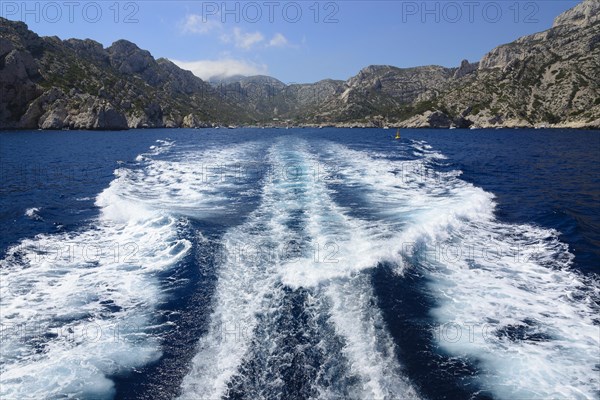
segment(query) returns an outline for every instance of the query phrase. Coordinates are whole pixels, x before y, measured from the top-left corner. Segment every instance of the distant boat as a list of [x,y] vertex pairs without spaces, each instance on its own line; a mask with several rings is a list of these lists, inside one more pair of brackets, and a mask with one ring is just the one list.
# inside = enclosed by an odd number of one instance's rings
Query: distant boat
[[389,126],[385,126],[382,128],[386,130],[390,129]]
[[396,133],[395,139],[397,140],[401,139],[400,130],[399,128]]

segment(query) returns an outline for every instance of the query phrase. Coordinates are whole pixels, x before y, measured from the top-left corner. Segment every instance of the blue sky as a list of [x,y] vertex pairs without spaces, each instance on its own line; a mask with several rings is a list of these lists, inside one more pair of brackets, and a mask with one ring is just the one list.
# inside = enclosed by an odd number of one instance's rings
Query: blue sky
[[32,30],[41,35],[55,35],[61,38],[92,38],[107,46],[119,39],[126,39],[151,52],[153,56],[170,58],[203,78],[218,74],[268,74],[286,82],[313,82],[324,78],[347,79],[367,65],[384,64],[406,67],[433,64],[456,67],[464,57],[475,62],[495,46],[511,41],[523,35],[548,29],[557,15],[577,4],[578,0],[513,1],[315,1],[151,1],[72,1],[40,2],[0,1],[0,15],[6,18],[24,20]]

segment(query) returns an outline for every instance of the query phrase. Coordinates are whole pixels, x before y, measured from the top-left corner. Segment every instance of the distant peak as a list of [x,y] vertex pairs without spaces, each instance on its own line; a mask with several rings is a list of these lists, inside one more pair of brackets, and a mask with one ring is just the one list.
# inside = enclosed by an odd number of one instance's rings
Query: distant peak
[[574,26],[581,26],[588,25],[600,21],[600,0],[584,0],[576,6],[566,11],[555,18],[553,27],[569,25]]
[[371,73],[384,70],[396,69],[398,68],[388,65],[369,65],[361,70],[360,72],[365,73]]
[[140,48],[134,43],[124,39],[122,39],[115,41],[109,48],[109,49],[114,50],[120,50],[131,51],[140,50]]
[[454,78],[460,78],[473,72],[477,70],[479,63],[471,63],[466,59],[462,60],[460,67],[455,71]]

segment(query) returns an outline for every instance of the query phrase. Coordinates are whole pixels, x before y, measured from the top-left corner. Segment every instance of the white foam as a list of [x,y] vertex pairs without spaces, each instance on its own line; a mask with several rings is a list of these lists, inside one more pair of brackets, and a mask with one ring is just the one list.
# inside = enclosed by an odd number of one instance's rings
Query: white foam
[[7,257],[0,261],[0,300],[2,332],[2,353],[0,397],[10,399],[73,397],[111,398],[114,394],[114,385],[108,377],[155,360],[160,356],[160,346],[157,338],[150,334],[149,329],[153,324],[153,311],[164,298],[156,273],[169,269],[188,252],[192,244],[178,236],[183,221],[159,209],[153,209],[130,198],[123,203],[120,196],[126,182],[117,179],[97,197],[97,204],[102,208],[100,218],[80,231],[53,235],[41,235],[23,241],[7,251]]
[[349,361],[351,373],[360,377],[362,384],[356,398],[371,399],[400,398],[405,399],[419,399],[418,394],[405,377],[396,359],[394,344],[385,327],[381,313],[373,305],[374,298],[369,277],[365,275],[359,275],[352,279],[334,281],[324,289],[332,304],[330,312],[330,319],[334,324],[336,333],[344,338],[343,354]]
[[[413,161],[389,161],[334,144],[329,147],[328,158],[341,164],[340,182],[352,187],[360,187],[366,201],[372,204],[381,223],[396,231],[395,247],[399,255],[397,272],[401,274],[408,268],[421,267],[431,281],[430,288],[440,304],[431,312],[440,325],[438,340],[443,349],[453,355],[477,360],[481,366],[479,379],[482,386],[500,398],[595,398],[598,394],[598,350],[600,346],[600,329],[596,322],[600,292],[597,277],[586,277],[569,269],[572,259],[567,247],[559,241],[557,232],[528,225],[513,225],[499,222],[495,220],[493,196],[457,178],[459,173],[435,173],[431,165],[442,158],[422,142],[412,145],[421,158]],[[462,334],[459,339],[454,338],[457,328]]]
[[481,360],[483,364],[482,378],[484,385],[503,398],[595,398],[600,380],[597,373],[600,342],[600,328],[594,320],[598,314],[599,285],[597,280],[584,277],[568,269],[573,257],[568,252],[567,246],[559,242],[556,232],[525,225],[510,225],[492,222],[473,222],[460,227],[455,234],[461,238],[461,247],[475,250],[470,253],[456,251],[450,259],[433,259],[429,264],[430,276],[436,278],[430,288],[442,298],[449,298],[433,310],[433,314],[441,324],[460,326],[463,334],[469,326],[473,333],[456,340],[454,335],[439,336],[440,344],[452,354],[466,354]]
[[[240,170],[237,164],[256,159],[257,144],[251,143],[222,148],[188,149],[175,146],[173,141],[159,141],[146,153],[138,156],[138,164],[126,167],[122,163],[109,186],[96,197],[96,204],[100,209],[100,218],[79,232],[56,235],[39,235],[10,249],[0,271],[2,282],[2,322],[7,338],[3,351],[1,396],[10,398],[75,396],[112,397],[112,382],[106,377],[147,363],[161,356],[158,339],[148,334],[148,329],[153,323],[153,311],[164,299],[157,274],[171,268],[188,253],[192,243],[179,237],[179,232],[186,229],[186,217],[202,218],[227,215],[239,204],[228,191],[241,198],[254,190],[250,183],[254,177]],[[42,331],[22,342],[23,336],[10,327],[40,325]],[[85,330],[90,324],[101,327],[102,337],[91,340]],[[42,354],[35,346],[43,346]]]
[[[394,239],[390,232],[375,224],[349,217],[346,210],[335,203],[326,183],[334,178],[330,175],[322,175],[313,183],[311,196],[306,207],[310,216],[307,231],[312,239],[312,248],[318,248],[317,257],[303,258],[292,264],[283,265],[281,281],[293,288],[318,286],[319,291],[325,294],[331,302],[330,317],[336,332],[344,340],[343,353],[350,364],[350,373],[358,377],[361,382],[359,393],[352,393],[359,398],[399,398],[414,399],[419,397],[416,391],[404,376],[396,358],[393,341],[387,332],[380,312],[374,305],[374,298],[369,277],[362,271],[376,267],[380,261],[393,257]],[[316,165],[318,161],[315,156],[305,155],[309,164]]]
[[[251,183],[253,176],[248,176],[247,170],[252,163],[256,163],[256,152],[260,147],[255,143],[251,142],[230,147],[218,148],[207,148],[201,151],[195,148],[189,149],[179,149],[175,156],[158,158],[144,154],[142,161],[145,168],[139,170],[121,169],[116,171],[117,179],[112,183],[121,200],[118,205],[111,199],[99,198],[99,206],[111,203],[112,207],[105,207],[104,211],[112,218],[119,219],[124,213],[128,218],[129,209],[128,198],[133,198],[136,203],[154,209],[162,209],[169,212],[196,218],[223,215],[232,212],[237,203],[233,195],[240,197],[250,194],[254,188]],[[144,210],[139,208],[140,217],[144,218]],[[162,155],[164,151],[156,151]]]
[[[311,177],[311,186],[305,202],[302,206],[309,217],[309,222],[306,228],[309,240],[309,253],[302,257],[295,257],[281,266],[280,271],[282,282],[292,288],[311,287],[339,278],[349,278],[366,269],[374,268],[381,261],[393,256],[393,238],[389,231],[382,229],[375,223],[360,220],[348,216],[348,210],[336,204],[332,199],[332,193],[325,183],[333,178],[329,175],[323,173],[316,178]],[[310,165],[315,165],[319,162],[315,157],[305,152],[305,169]]]
[[[248,349],[257,321],[256,316],[267,304],[265,297],[276,284],[276,268],[279,257],[284,253],[283,248],[287,231],[285,227],[277,218],[285,213],[286,204],[277,201],[272,192],[278,181],[267,176],[261,207],[250,215],[247,223],[228,232],[223,239],[224,255],[219,271],[213,311],[208,333],[200,339],[197,353],[192,362],[190,371],[182,383],[182,399],[219,398],[225,394],[229,381],[236,371]],[[271,249],[269,253],[274,259],[260,257],[260,249]]]
[[[184,380],[182,387],[182,399],[217,398],[227,394],[227,386],[249,352],[258,323],[257,315],[279,309],[280,298],[271,294],[281,282],[293,289],[303,287],[313,289],[313,295],[321,298],[326,297],[332,303],[330,321],[344,342],[344,355],[351,365],[349,373],[360,380],[361,398],[380,398],[384,396],[416,398],[416,392],[401,376],[391,340],[386,332],[381,317],[373,307],[373,296],[360,272],[375,267],[385,249],[380,236],[371,234],[367,223],[349,218],[330,198],[325,182],[315,178],[308,172],[315,162],[304,142],[295,142],[275,145],[270,152],[269,161],[275,165],[295,165],[302,173],[293,179],[267,177],[263,189],[261,206],[248,218],[247,223],[227,233],[224,241],[227,256],[220,269],[213,314],[208,334],[201,339],[189,373]],[[240,248],[247,247],[269,249],[267,256],[257,258],[237,257]],[[243,329],[234,340],[223,340],[223,328],[227,330]],[[288,224],[294,218],[307,220],[305,226],[293,228]],[[326,387],[316,387],[319,393],[330,393]],[[317,247],[326,254],[314,254]],[[262,326],[262,330],[270,331],[274,327]],[[333,244],[334,248],[328,248],[327,243]],[[305,217],[298,217],[298,211]],[[328,254],[333,249],[336,254]]]
[[32,208],[27,208],[24,215],[28,217],[29,219],[41,221],[44,219],[39,215],[39,213],[41,210],[41,208],[36,207]]

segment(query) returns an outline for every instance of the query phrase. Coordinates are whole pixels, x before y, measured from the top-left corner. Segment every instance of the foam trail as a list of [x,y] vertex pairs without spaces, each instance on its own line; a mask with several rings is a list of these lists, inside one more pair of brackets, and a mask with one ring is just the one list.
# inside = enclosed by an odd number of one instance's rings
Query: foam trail
[[566,245],[559,241],[557,232],[532,226],[501,223],[495,219],[493,196],[459,179],[459,172],[438,173],[434,168],[443,158],[421,141],[411,145],[419,159],[401,162],[391,161],[385,157],[375,157],[337,145],[330,145],[328,157],[342,164],[341,173],[346,184],[363,188],[362,194],[369,203],[377,205],[373,215],[396,232],[398,273],[402,274],[406,268],[420,268],[430,280],[429,288],[439,301],[432,315],[440,325],[439,343],[444,350],[454,355],[477,360],[480,366],[479,380],[482,387],[500,398],[594,398],[598,396],[598,350],[600,346],[600,331],[597,318],[600,293],[598,276],[584,276],[569,268],[573,258]]
[[[327,313],[334,331],[342,341],[342,352],[349,365],[347,375],[356,377],[361,383],[350,393],[344,393],[355,398],[418,398],[417,392],[403,375],[401,367],[397,362],[393,343],[387,331],[379,310],[375,307],[370,278],[365,272],[377,266],[378,262],[388,257],[391,245],[389,232],[380,230],[375,224],[349,217],[346,209],[337,205],[332,199],[332,194],[326,183],[333,178],[321,170],[313,179],[304,207],[307,211],[308,219],[305,229],[310,239],[309,247],[313,252],[283,264],[280,270],[281,281],[291,288],[313,288],[317,296],[326,296],[329,306]],[[307,151],[303,151],[303,162],[317,170],[319,161]],[[329,391],[327,387],[319,386],[318,391],[323,395]]]
[[348,280],[333,282],[325,287],[325,292],[332,302],[330,319],[335,327],[335,332],[344,339],[343,354],[348,359],[350,366],[350,373],[360,377],[362,384],[355,391],[356,398],[371,399],[391,399],[395,398],[412,399],[420,398],[416,391],[404,376],[401,368],[396,359],[393,341],[386,329],[380,311],[375,309],[373,305],[374,298],[369,277],[365,275],[361,275]]
[[[374,267],[383,254],[388,254],[381,236],[367,223],[350,219],[330,198],[326,183],[305,172],[301,176],[269,179],[265,182],[261,204],[245,224],[228,232],[225,237],[226,257],[220,269],[212,322],[208,334],[201,338],[191,369],[182,386],[182,399],[225,397],[240,384],[244,393],[257,393],[259,397],[279,396],[286,390],[283,379],[266,381],[257,365],[265,366],[267,376],[280,376],[286,359],[300,353],[297,347],[288,349],[283,355],[270,343],[286,343],[291,331],[281,330],[282,316],[292,298],[300,296],[319,306],[303,306],[303,316],[308,319],[305,335],[310,344],[313,330],[320,332],[314,336],[323,338],[307,361],[319,369],[313,388],[303,388],[314,397],[331,396],[358,398],[417,397],[415,390],[402,377],[400,367],[396,361],[393,344],[386,331],[379,312],[373,308],[373,296],[369,288],[368,277],[360,272]],[[298,171],[311,171],[315,161],[303,141],[276,145],[270,150],[270,162],[276,165],[293,165]],[[270,250],[267,257],[236,259],[235,253],[248,244]],[[334,370],[343,372],[346,385],[332,385]],[[340,343],[343,359],[326,350],[336,348]],[[361,383],[352,391],[349,382],[353,379]],[[223,338],[227,331],[235,340]],[[266,383],[258,388],[254,385],[256,381]],[[323,314],[330,315],[323,321],[318,321]],[[312,376],[309,368],[306,374]]]
[[[308,206],[311,217],[307,229],[313,239],[313,248],[328,247],[334,252],[321,254],[316,260],[303,259],[291,268],[283,268],[283,281],[292,287],[317,285],[319,291],[326,295],[330,302],[329,318],[336,332],[343,340],[342,352],[350,365],[349,374],[359,377],[361,384],[352,395],[358,398],[374,399],[395,398],[415,399],[419,397],[416,391],[404,376],[396,358],[394,344],[386,328],[380,311],[374,306],[375,302],[369,275],[363,271],[376,267],[380,261],[390,256],[389,248],[393,248],[392,237],[388,231],[380,229],[376,224],[348,217],[346,210],[335,203],[326,184],[333,177],[327,174],[319,176],[315,185],[313,197]],[[313,166],[318,164],[318,159],[313,156],[307,156]]]
[[[113,383],[107,376],[154,360],[161,355],[157,343],[146,329],[151,318],[151,312],[163,296],[153,274],[168,268],[185,255],[190,244],[178,237],[178,223],[174,218],[147,210],[141,211],[133,202],[129,202],[130,211],[140,217],[117,223],[103,215],[97,222],[97,227],[90,227],[80,232],[54,235],[39,235],[9,249],[0,269],[3,338],[0,395],[4,398],[42,398],[66,396],[109,398],[114,395]],[[97,199],[101,206],[104,201],[119,204],[118,189],[120,183],[115,181]]]
[[[79,231],[52,235],[41,235],[25,240],[8,250],[6,258],[0,261],[2,346],[0,369],[0,397],[10,399],[74,397],[79,398],[110,398],[114,396],[114,384],[109,377],[156,360],[161,355],[159,338],[151,332],[161,328],[153,325],[155,309],[166,299],[157,275],[171,270],[188,254],[191,244],[181,233],[188,229],[187,215],[201,216],[214,215],[228,211],[221,193],[237,183],[244,188],[243,179],[231,173],[232,160],[242,160],[256,148],[251,145],[190,153],[180,152],[173,154],[176,148],[172,141],[159,141],[148,153],[139,156],[137,164],[119,168],[115,173],[116,177],[96,199],[96,204],[100,209],[100,216]],[[224,170],[209,181],[199,178],[199,171],[206,171],[204,165],[217,165]],[[206,203],[216,206],[206,210]]]
[[[222,397],[226,392],[228,384],[248,350],[257,322],[257,314],[268,305],[267,295],[277,283],[275,270],[280,257],[285,254],[285,238],[291,234],[285,223],[287,202],[294,202],[292,193],[281,189],[285,182],[282,177],[271,174],[267,178],[263,190],[261,206],[249,216],[247,223],[228,232],[223,239],[224,249],[222,264],[219,269],[214,308],[208,333],[199,340],[198,351],[192,362],[191,369],[182,384],[182,399],[213,398]],[[262,253],[267,250],[267,257]]]
[[[127,185],[119,185],[121,202],[113,206],[108,200],[103,210],[114,219],[131,218],[131,214],[126,202],[130,198],[136,203],[152,209],[157,209],[173,214],[199,219],[217,218],[235,212],[246,196],[252,195],[255,188],[251,180],[261,172],[253,172],[251,167],[259,156],[262,145],[254,142],[249,142],[230,147],[208,148],[199,151],[193,148],[165,154],[163,147],[156,147],[152,153],[142,155],[137,158],[143,163],[144,169],[140,171],[123,168],[117,171],[118,179],[112,183],[116,185],[121,181],[126,181]],[[172,143],[166,145],[171,149]]]

